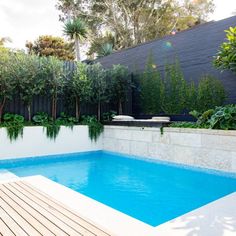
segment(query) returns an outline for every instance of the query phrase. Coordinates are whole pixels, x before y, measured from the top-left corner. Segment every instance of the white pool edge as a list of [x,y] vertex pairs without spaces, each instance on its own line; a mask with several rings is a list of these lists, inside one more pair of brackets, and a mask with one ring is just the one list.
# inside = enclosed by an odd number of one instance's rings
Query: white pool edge
[[165,235],[172,236],[181,236],[192,235],[193,232],[197,233],[196,235],[203,236],[216,235],[231,236],[236,235],[236,192],[219,199],[181,216],[156,227],[153,227],[127,215],[120,212],[97,201],[96,201],[60,184],[54,182],[42,176],[31,176],[31,177],[20,178],[23,179],[35,187],[77,212],[81,216],[105,230],[117,236],[129,236],[133,235],[138,236],[161,236]]
[[152,236],[156,235],[153,231],[155,228],[138,220],[116,210],[86,196],[42,176],[38,175],[37,176],[33,176],[21,178],[21,179],[26,181],[41,191],[67,206],[77,212],[81,216],[93,223],[102,229],[106,230],[114,235],[119,236],[129,236],[133,235],[140,236]]

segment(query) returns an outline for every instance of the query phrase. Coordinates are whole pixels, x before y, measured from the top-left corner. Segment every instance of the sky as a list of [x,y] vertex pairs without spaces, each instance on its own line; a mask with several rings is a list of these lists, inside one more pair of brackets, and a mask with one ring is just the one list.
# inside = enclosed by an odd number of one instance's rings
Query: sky
[[[12,43],[6,45],[13,48],[25,49],[26,40],[33,41],[40,35],[46,35],[63,36],[63,26],[61,22],[59,22],[59,13],[55,7],[57,0],[0,0],[0,37],[11,37]],[[214,0],[216,7],[214,14],[210,16],[209,20],[218,20],[226,18],[231,16],[233,11],[236,11],[236,0]]]

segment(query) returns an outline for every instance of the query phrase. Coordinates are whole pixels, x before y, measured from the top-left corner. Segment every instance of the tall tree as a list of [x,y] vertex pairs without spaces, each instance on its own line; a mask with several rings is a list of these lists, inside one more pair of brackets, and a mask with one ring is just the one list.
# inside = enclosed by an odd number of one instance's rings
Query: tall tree
[[45,86],[48,90],[47,91],[49,94],[51,98],[51,113],[53,120],[55,120],[57,115],[57,107],[58,95],[62,93],[63,92],[63,88],[65,84],[65,77],[67,72],[65,71],[63,62],[54,57],[50,57],[46,58],[47,57],[42,57],[41,64],[42,72],[45,78]]
[[79,119],[80,117],[80,103],[83,101],[87,102],[91,93],[91,85],[90,81],[87,76],[87,65],[82,63],[78,62],[76,70],[75,69],[74,74],[71,79],[68,80],[68,88],[70,92],[70,94],[75,101],[75,110],[76,118]]
[[100,121],[101,115],[101,104],[108,101],[109,97],[108,89],[108,85],[106,79],[106,73],[107,73],[105,69],[103,69],[100,63],[98,63],[88,66],[87,75],[90,82],[91,87],[90,102],[96,104],[97,106],[97,116],[99,121]]
[[58,0],[57,8],[62,12],[60,18],[62,21],[70,17],[75,17],[79,16],[86,20],[89,27],[89,39],[93,41],[101,37],[104,31],[111,31],[116,40],[115,49],[119,49],[124,48],[148,41],[169,34],[174,30],[182,30],[202,22],[207,19],[208,14],[212,12],[214,8],[213,0],[141,0],[103,0],[105,1],[97,0],[82,1],[72,0]]
[[119,65],[113,65],[113,66],[110,72],[110,80],[111,78],[110,85],[110,92],[112,96],[116,102],[118,106],[118,112],[121,116],[123,113],[123,105],[122,105],[127,99],[127,95],[132,86],[131,76],[129,74],[128,68],[124,66],[117,64]]
[[26,45],[29,54],[34,54],[40,56],[53,56],[59,59],[64,60],[74,60],[74,51],[73,44],[64,40],[63,38],[49,35],[42,35],[44,36],[40,36],[33,42],[27,42]]
[[14,79],[12,75],[11,58],[12,58],[10,52],[6,50],[0,50],[0,122],[1,124],[3,110],[5,105],[7,101],[8,100],[12,99],[13,93],[14,93],[15,85]]
[[76,18],[72,20],[69,20],[65,23],[64,28],[64,33],[68,36],[69,36],[71,40],[74,40],[76,53],[76,57],[77,61],[81,61],[80,48],[80,40],[86,37],[87,29],[85,24],[83,20],[79,18]]
[[40,94],[45,87],[44,86],[44,80],[42,74],[41,75],[40,59],[38,56],[32,55],[27,55],[23,53],[18,52],[13,55],[11,64],[13,65],[14,70],[12,71],[12,75],[18,88],[20,97],[24,104],[27,108],[28,114],[28,120],[31,121],[31,108],[33,100],[36,95]]

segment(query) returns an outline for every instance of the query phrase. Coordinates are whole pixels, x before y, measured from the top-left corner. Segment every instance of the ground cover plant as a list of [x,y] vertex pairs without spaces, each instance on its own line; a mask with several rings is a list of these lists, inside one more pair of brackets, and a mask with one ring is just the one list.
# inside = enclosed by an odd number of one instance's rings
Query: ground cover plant
[[213,108],[215,109],[210,109],[204,112],[201,112],[193,111],[189,113],[194,116],[197,120],[196,122],[176,122],[171,124],[170,127],[192,128],[204,128],[211,129],[232,130],[236,130],[236,107],[235,103],[230,105],[220,106]]

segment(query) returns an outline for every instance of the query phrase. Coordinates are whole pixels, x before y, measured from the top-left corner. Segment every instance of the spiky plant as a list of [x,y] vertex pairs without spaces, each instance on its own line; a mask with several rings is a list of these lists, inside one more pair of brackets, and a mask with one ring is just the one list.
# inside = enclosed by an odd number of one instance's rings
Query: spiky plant
[[81,60],[80,51],[80,41],[84,38],[86,38],[87,30],[87,28],[84,21],[82,19],[78,18],[72,20],[70,20],[66,22],[64,26],[64,30],[63,30],[66,35],[72,40],[74,40],[75,47],[76,53],[76,57],[77,61],[79,61]]

